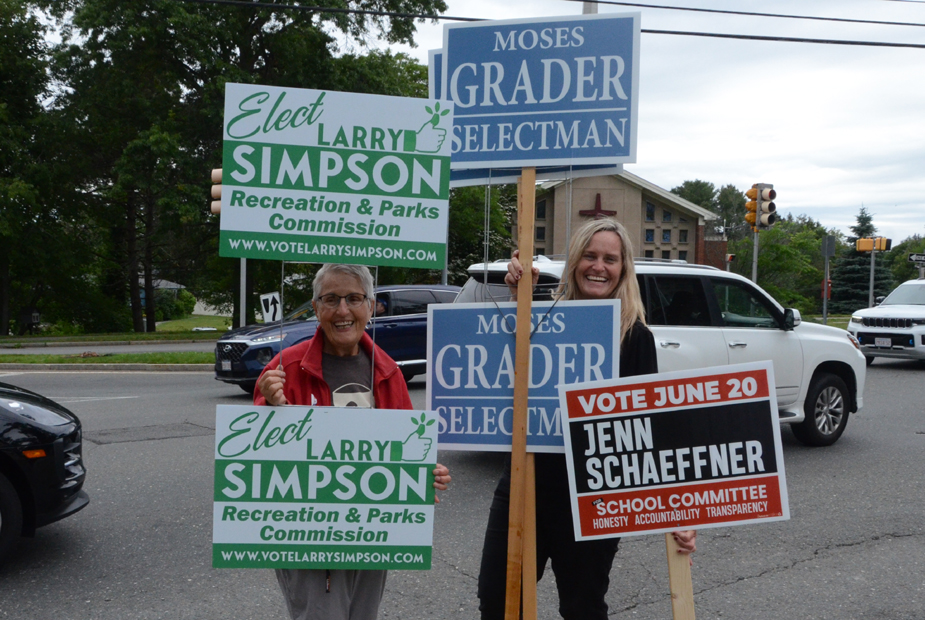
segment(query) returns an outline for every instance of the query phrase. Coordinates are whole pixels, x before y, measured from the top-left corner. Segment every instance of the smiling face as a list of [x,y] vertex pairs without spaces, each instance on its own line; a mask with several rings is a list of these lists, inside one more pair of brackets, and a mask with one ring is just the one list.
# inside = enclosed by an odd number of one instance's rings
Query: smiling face
[[[371,303],[369,298],[356,307],[349,307],[345,299],[339,299],[336,308],[328,308],[317,298],[312,303],[321,328],[325,334],[324,353],[340,356],[351,356],[359,353],[359,342],[372,315]],[[365,295],[362,283],[352,275],[338,272],[331,272],[323,280],[319,298],[325,295],[334,294],[342,297],[350,294]]]
[[624,271],[622,244],[620,237],[612,231],[601,231],[594,234],[581,256],[575,274],[577,292],[576,299],[609,299],[613,297]]

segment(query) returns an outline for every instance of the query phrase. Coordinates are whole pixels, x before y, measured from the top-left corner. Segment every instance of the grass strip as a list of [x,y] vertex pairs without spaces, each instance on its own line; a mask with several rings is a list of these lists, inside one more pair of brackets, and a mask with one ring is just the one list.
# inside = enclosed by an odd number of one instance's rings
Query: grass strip
[[28,355],[0,354],[0,363],[25,364],[169,364],[215,364],[215,355],[211,352],[164,352],[160,353],[146,353],[102,354],[94,356],[84,357],[77,355]]

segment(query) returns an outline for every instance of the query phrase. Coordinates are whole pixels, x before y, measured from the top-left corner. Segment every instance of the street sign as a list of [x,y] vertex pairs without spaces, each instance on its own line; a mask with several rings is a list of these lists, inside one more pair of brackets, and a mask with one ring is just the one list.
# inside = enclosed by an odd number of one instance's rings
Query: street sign
[[640,13],[533,18],[445,25],[442,68],[434,77],[443,83],[443,98],[453,101],[452,165],[453,169],[559,165],[611,165],[636,162]]
[[264,322],[267,323],[274,322],[280,320],[282,312],[280,296],[280,292],[274,292],[262,295],[260,298]]
[[909,254],[908,257],[908,261],[911,262],[925,262],[925,254]]
[[823,257],[832,257],[835,255],[836,247],[836,236],[828,235],[822,239],[822,253]]

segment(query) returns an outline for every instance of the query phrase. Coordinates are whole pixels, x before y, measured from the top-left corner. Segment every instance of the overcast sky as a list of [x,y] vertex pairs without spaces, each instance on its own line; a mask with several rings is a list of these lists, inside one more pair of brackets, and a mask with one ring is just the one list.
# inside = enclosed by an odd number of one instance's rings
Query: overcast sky
[[[825,225],[848,234],[862,205],[872,214],[879,235],[892,238],[894,244],[914,234],[925,235],[925,3],[899,0],[804,0],[800,1],[652,0],[650,5],[681,6],[775,14],[915,23],[919,26],[859,24],[766,17],[712,14],[638,7],[599,5],[601,13],[641,12],[640,86],[637,162],[626,169],[668,190],[689,179],[703,179],[719,187],[731,183],[743,191],[756,182],[773,183],[778,193],[777,204],[780,213],[806,214]],[[582,3],[563,0],[449,0],[446,15],[497,19],[581,14]],[[890,48],[709,38],[645,33],[647,29],[916,44],[924,48]],[[419,26],[417,49],[400,48],[426,63],[428,50],[442,47],[442,25]]]

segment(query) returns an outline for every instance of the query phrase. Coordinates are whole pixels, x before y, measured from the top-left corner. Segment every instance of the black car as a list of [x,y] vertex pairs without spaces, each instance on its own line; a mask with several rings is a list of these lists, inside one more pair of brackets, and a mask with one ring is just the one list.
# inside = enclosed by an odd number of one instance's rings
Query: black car
[[82,458],[82,444],[81,423],[73,413],[51,400],[33,392],[0,382],[0,563],[4,559],[12,546],[20,536],[33,536],[36,529],[74,514],[88,505],[89,497],[82,488],[86,474]]
[[[426,371],[426,354],[427,306],[434,303],[453,303],[460,287],[445,285],[396,285],[376,287],[377,311],[367,331],[400,367],[406,380]],[[284,347],[289,347],[314,336],[318,324],[309,301],[278,322],[244,326],[231,331],[217,341],[215,355],[215,379],[238,385],[246,392],[252,392],[258,377],[266,365],[279,352],[281,340]]]

